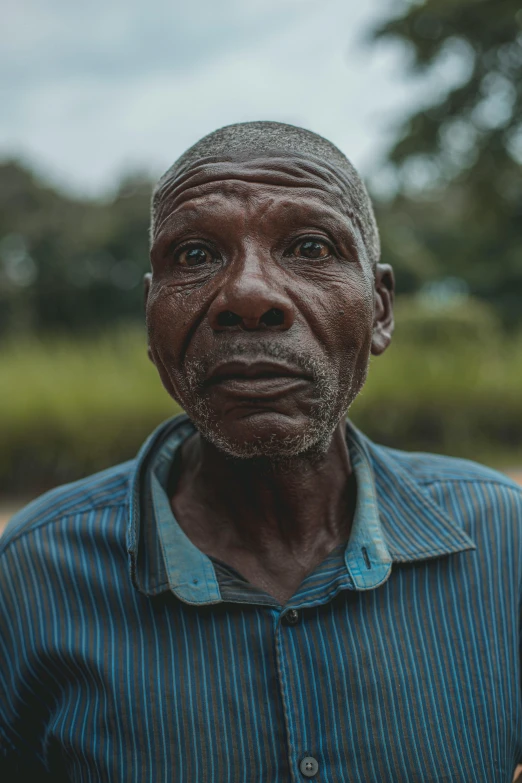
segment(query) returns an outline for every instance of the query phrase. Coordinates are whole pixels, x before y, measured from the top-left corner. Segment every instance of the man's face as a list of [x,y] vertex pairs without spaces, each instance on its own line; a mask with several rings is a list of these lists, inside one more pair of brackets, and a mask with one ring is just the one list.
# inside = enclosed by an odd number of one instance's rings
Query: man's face
[[196,165],[163,187],[155,225],[151,253],[152,276],[147,298],[147,320],[150,353],[167,391],[178,401],[206,439],[233,457],[289,457],[311,450],[325,451],[335,428],[365,382],[370,354],[384,351],[391,334],[391,291],[394,282],[389,268],[379,267],[376,277],[336,176],[318,161],[287,157]]

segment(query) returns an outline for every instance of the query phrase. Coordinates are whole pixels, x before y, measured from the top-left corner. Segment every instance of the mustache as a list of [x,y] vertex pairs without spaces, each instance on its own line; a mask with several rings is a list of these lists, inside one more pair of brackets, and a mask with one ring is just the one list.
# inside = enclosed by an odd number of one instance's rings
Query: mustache
[[187,379],[193,388],[203,388],[206,379],[211,367],[219,362],[232,361],[240,358],[253,363],[271,359],[286,362],[312,377],[313,381],[319,382],[324,379],[327,372],[324,362],[311,355],[286,345],[268,340],[259,339],[254,342],[222,343],[210,352],[200,356],[196,359],[188,359],[184,362]]

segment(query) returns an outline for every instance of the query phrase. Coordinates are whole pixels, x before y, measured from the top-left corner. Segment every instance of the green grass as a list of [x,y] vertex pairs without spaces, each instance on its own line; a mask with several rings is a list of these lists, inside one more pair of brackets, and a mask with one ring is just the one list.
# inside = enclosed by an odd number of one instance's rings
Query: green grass
[[493,344],[450,344],[446,346],[431,346],[424,351],[418,346],[399,339],[385,355],[372,361],[368,381],[352,410],[353,419],[376,440],[400,448],[435,451],[478,460],[497,467],[507,467],[522,464],[522,338],[505,338]]
[[[77,341],[63,337],[51,339],[24,338],[0,345],[0,490],[5,493],[36,492],[58,483],[70,480],[134,456],[141,443],[158,424],[179,410],[164,390],[146,354],[144,330],[133,326],[96,339]],[[350,414],[357,425],[377,441],[400,448],[435,451],[471,458],[499,467],[522,465],[522,338],[503,338],[487,341],[465,339],[430,345],[426,350],[399,332],[396,343],[384,356],[372,360],[368,382]]]
[[156,425],[180,410],[163,389],[155,370],[147,357],[143,330],[132,327],[92,341],[74,341],[62,337],[44,341],[30,338],[9,343],[0,348],[0,397],[3,402],[0,412],[0,486],[5,490],[11,482],[16,492],[26,481],[45,486],[58,480],[67,480],[133,456],[137,448]]

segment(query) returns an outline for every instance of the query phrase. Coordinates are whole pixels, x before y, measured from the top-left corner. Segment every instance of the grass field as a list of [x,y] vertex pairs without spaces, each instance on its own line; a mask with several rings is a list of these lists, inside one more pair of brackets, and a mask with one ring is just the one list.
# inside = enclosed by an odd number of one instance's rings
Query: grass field
[[[36,336],[0,344],[0,400],[0,497],[33,496],[51,486],[70,481],[132,457],[150,432],[161,422],[180,410],[162,387],[155,369],[146,356],[144,329],[133,325],[96,338],[77,340],[64,336],[39,340]],[[522,467],[522,335],[508,338],[483,328],[481,317],[467,320],[459,313],[433,319],[416,319],[406,312],[402,313],[394,344],[384,356],[372,359],[368,380],[350,412],[351,419],[374,441],[403,449],[436,452],[470,458],[503,470]]]

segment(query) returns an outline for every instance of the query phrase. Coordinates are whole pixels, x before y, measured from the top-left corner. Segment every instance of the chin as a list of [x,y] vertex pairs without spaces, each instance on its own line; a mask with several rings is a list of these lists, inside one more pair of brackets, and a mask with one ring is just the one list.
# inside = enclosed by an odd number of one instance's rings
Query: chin
[[334,431],[344,411],[329,416],[291,417],[272,411],[261,410],[248,413],[231,421],[205,416],[201,418],[196,414],[190,416],[203,438],[214,445],[217,449],[231,457],[238,459],[264,458],[273,461],[287,460],[313,453],[323,454],[327,451]]
[[329,449],[334,431],[362,387],[364,380],[364,372],[346,377],[341,385],[326,374],[318,374],[318,378],[312,399],[310,394],[283,395],[274,401],[237,400],[221,395],[210,396],[199,393],[197,385],[192,389],[187,383],[187,394],[183,395],[182,406],[204,439],[229,457],[239,459],[263,458],[272,461],[282,461],[324,455]]

